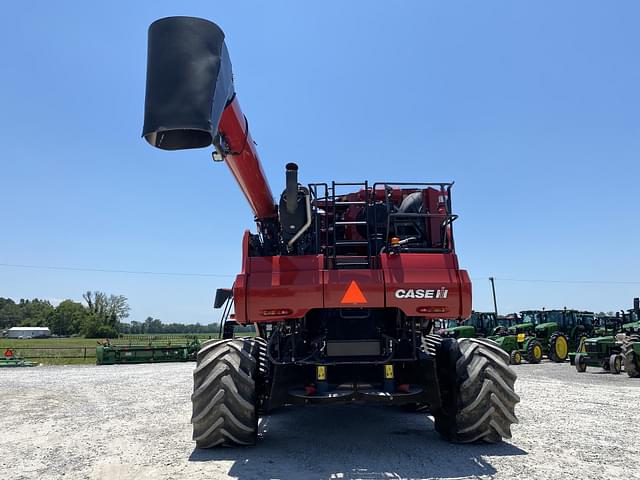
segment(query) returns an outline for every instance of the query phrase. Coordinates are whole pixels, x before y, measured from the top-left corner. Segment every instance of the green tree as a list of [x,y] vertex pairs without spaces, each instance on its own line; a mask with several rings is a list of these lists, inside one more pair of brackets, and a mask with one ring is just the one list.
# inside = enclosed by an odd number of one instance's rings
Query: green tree
[[104,323],[104,321],[92,313],[88,313],[82,327],[81,332],[86,338],[117,338],[118,333],[115,327]]
[[6,298],[0,298],[0,329],[8,329],[19,325],[23,319],[23,311],[12,299]]
[[35,298],[31,300],[25,299],[20,300],[19,306],[23,314],[23,318],[20,325],[27,326],[47,326],[47,318],[54,310],[54,308],[48,300],[42,300]]
[[87,309],[80,303],[69,300],[65,300],[58,305],[53,312],[51,312],[47,319],[47,323],[52,333],[58,335],[71,335],[80,333],[87,319],[88,315]]
[[91,337],[109,337],[117,334],[120,323],[129,316],[130,307],[127,302],[127,298],[122,295],[110,295],[97,291],[88,291],[83,295],[90,317],[86,323],[86,328],[84,328],[85,335]]

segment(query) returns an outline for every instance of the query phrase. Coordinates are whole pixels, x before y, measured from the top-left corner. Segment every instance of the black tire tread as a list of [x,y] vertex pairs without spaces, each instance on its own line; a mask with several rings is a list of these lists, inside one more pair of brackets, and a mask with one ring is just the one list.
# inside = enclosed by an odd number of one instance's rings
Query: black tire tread
[[444,338],[437,334],[430,334],[422,336],[422,341],[421,350],[426,354],[430,356],[435,356],[435,355],[441,344],[443,339]]
[[640,335],[631,335],[626,337],[623,343],[622,350],[622,354],[624,358],[624,368],[628,376],[632,378],[640,378],[640,360],[632,347],[632,343],[640,342]]
[[481,441],[495,444],[506,438],[511,438],[511,425],[518,422],[515,412],[515,406],[521,400],[514,390],[516,373],[509,365],[509,354],[493,341],[486,339],[463,338],[458,340],[460,355],[455,364],[458,387],[455,418],[442,412],[435,414],[436,430],[449,440],[458,443],[467,443]]
[[237,338],[207,342],[198,353],[196,367],[194,371],[194,388],[192,398],[193,413],[191,421],[193,425],[193,438],[198,448],[210,448],[218,446],[247,445],[255,444],[257,436],[256,383],[258,376],[258,361],[261,342],[251,338]]
[[540,342],[536,339],[533,339],[528,343],[527,348],[527,352],[526,356],[527,362],[532,364],[536,364],[540,363],[541,359],[536,359],[534,355],[533,356],[533,351],[535,347],[535,345],[540,345],[540,349],[542,346]]

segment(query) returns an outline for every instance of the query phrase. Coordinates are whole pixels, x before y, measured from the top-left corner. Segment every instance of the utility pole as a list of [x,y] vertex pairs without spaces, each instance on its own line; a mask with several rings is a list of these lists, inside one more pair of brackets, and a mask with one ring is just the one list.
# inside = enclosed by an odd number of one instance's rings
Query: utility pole
[[493,296],[494,308],[494,312],[497,319],[498,313],[497,304],[495,288],[494,277],[489,277],[490,282],[491,282]]

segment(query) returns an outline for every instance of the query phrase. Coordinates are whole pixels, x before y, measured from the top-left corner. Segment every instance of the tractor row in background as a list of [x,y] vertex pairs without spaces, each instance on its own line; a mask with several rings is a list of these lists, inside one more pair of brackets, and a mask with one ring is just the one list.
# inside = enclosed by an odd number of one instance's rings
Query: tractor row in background
[[601,324],[597,330],[597,336],[585,340],[583,345],[576,353],[570,354],[570,360],[578,372],[585,372],[588,366],[599,367],[614,374],[619,374],[623,369],[631,377],[636,378],[640,377],[640,299],[634,298],[634,308],[614,317],[608,317],[600,318]]
[[519,316],[514,314],[498,318],[494,313],[474,312],[470,318],[461,324],[443,330],[443,335],[456,338],[463,337],[485,337],[495,341],[500,347],[508,353],[512,364],[520,364],[524,358],[528,363],[539,363],[545,355],[554,362],[564,362],[568,357],[570,351],[576,351],[583,340],[593,335],[596,316],[591,312],[565,309],[561,310],[531,310],[521,311]]
[[623,369],[630,377],[640,377],[640,299],[636,298],[634,302],[634,308],[609,316],[596,315],[592,312],[568,309],[556,310],[527,310],[505,316],[498,316],[493,312],[475,312],[466,320],[460,323],[454,320],[441,321],[438,331],[443,337],[462,338],[487,338],[494,341],[509,354],[511,364],[518,365],[524,360],[530,363],[539,363],[545,356],[554,362],[561,363],[568,358],[579,372],[585,372],[588,366],[599,367],[612,373],[620,373]]

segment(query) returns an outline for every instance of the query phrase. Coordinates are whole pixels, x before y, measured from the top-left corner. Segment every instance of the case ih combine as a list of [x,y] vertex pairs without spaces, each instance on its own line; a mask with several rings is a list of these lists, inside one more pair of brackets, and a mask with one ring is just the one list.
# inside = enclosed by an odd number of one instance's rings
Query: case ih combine
[[259,415],[286,404],[365,402],[384,404],[428,405],[439,433],[454,442],[498,441],[509,436],[518,397],[514,392],[515,373],[508,367],[509,356],[492,341],[481,339],[442,339],[432,332],[435,319],[463,319],[471,314],[471,285],[467,272],[459,268],[452,234],[451,183],[338,182],[300,184],[296,164],[286,165],[286,189],[275,203],[234,90],[231,65],[222,30],[212,22],[190,17],[169,17],[152,23],[149,33],[144,139],[164,151],[214,146],[214,159],[226,161],[255,215],[257,233],[245,232],[241,242],[242,266],[231,291],[237,324],[255,324],[257,338],[228,338],[206,343],[198,353],[192,398],[194,439],[199,447],[256,443]]

